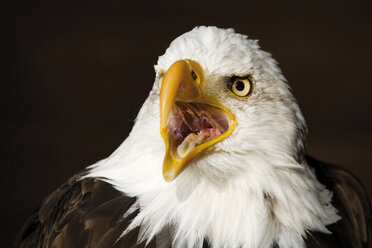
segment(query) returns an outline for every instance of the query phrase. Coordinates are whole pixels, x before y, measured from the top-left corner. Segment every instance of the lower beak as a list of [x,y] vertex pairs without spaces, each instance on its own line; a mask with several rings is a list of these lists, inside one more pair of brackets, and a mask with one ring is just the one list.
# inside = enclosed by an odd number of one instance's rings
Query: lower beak
[[[161,84],[160,97],[160,132],[166,146],[166,152],[163,164],[163,175],[166,181],[171,181],[177,177],[194,158],[207,148],[230,135],[236,124],[234,117],[217,99],[202,92],[201,88],[204,78],[204,74],[202,68],[197,62],[190,60],[179,60],[172,65],[166,73]],[[201,118],[208,123],[209,127],[205,127],[206,124],[201,123]],[[219,121],[214,121],[213,116],[218,116]],[[223,120],[227,123],[219,123]],[[188,130],[185,135],[185,129]]]

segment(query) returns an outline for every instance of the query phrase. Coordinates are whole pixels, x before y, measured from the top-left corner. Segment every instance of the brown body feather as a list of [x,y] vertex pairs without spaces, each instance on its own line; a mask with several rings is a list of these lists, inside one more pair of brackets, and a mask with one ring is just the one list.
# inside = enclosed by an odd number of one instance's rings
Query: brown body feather
[[[144,247],[144,244],[137,245],[138,228],[131,231],[124,238],[118,239],[130,222],[138,213],[136,211],[124,218],[123,217],[126,212],[131,206],[135,202],[135,198],[128,197],[115,189],[109,184],[98,178],[89,178],[80,180],[81,174],[73,177],[48,197],[46,199],[39,210],[32,216],[28,220],[18,236],[14,247],[29,247],[84,248],[93,247],[97,248],[116,247]],[[147,247],[155,247],[151,242]]]
[[[125,215],[127,211],[136,201],[134,197],[129,197],[113,188],[110,184],[98,178],[87,178],[80,181],[81,173],[73,177],[48,197],[37,212],[29,218],[16,240],[15,247],[71,247],[88,248],[93,247],[97,248],[114,247],[145,247],[145,243],[137,244],[139,228],[133,230],[120,238],[121,235],[133,218],[137,215],[138,211]],[[331,248],[336,247],[359,248],[372,247],[371,238],[371,210],[367,195],[361,183],[353,175],[341,168],[320,162],[310,157],[306,157],[309,165],[315,170],[318,180],[334,193],[333,198],[333,205],[337,208],[342,219],[336,223],[327,227],[333,234],[313,233],[307,233],[306,248]],[[156,247],[156,240],[152,240],[146,247]],[[210,247],[205,241],[203,247]],[[162,241],[168,237],[161,237]]]
[[332,205],[339,211],[338,214],[343,218],[337,222],[327,227],[332,233],[331,235],[320,233],[310,233],[306,241],[307,247],[346,247],[359,248],[372,247],[372,232],[371,228],[372,220],[370,202],[367,194],[362,184],[354,175],[342,168],[334,165],[326,164],[308,156],[305,157],[310,167],[314,169],[318,180],[333,192]]

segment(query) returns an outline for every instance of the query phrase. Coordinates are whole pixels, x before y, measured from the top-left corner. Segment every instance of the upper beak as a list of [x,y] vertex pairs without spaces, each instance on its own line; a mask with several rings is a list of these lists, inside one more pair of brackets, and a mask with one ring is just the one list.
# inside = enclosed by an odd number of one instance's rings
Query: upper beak
[[160,104],[161,126],[161,132],[167,128],[168,115],[169,116],[171,109],[176,100],[187,102],[195,101],[201,97],[201,93],[197,81],[195,81],[199,78],[193,79],[199,76],[195,73],[198,73],[200,78],[202,71],[200,65],[193,61],[189,60],[179,60],[172,65],[168,70],[164,77],[161,88],[160,95]]
[[[217,99],[204,94],[201,89],[201,85],[204,79],[204,73],[202,68],[197,62],[190,60],[179,60],[169,67],[162,81],[160,93],[160,129],[161,135],[164,140],[166,147],[166,152],[163,164],[163,175],[166,181],[170,181],[176,178],[179,174],[193,158],[194,158],[203,150],[228,136],[231,133],[235,126],[235,120],[229,110],[219,103]],[[229,117],[229,129],[221,135],[196,146],[183,157],[178,154],[176,145],[170,134],[168,126],[171,113],[174,109],[176,102],[189,103],[198,103],[206,105],[215,112],[218,109]]]

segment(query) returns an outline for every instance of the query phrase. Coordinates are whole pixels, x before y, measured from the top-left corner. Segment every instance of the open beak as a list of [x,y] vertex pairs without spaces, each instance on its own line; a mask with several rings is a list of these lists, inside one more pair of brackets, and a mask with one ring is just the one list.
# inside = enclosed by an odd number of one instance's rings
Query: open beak
[[163,175],[166,181],[171,181],[176,178],[189,163],[203,151],[214,144],[230,135],[235,127],[236,123],[234,116],[217,99],[206,92],[202,91],[204,80],[204,73],[202,68],[197,62],[190,60],[179,60],[170,66],[163,79],[161,84],[160,97],[160,131],[166,146],[166,152],[163,164]]

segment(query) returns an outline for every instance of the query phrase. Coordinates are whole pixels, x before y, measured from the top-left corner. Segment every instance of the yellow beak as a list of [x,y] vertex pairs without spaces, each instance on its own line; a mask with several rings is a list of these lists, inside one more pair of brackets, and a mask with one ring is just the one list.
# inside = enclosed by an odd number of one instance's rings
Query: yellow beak
[[[179,60],[169,67],[162,81],[160,93],[160,129],[161,135],[164,140],[166,147],[166,152],[163,164],[163,175],[166,181],[171,181],[177,177],[191,160],[207,148],[231,134],[236,124],[235,119],[228,109],[227,109],[215,98],[203,93],[201,90],[201,85],[203,84],[204,76],[203,70],[197,62],[190,60]],[[194,103],[203,104],[210,107],[210,109],[218,109],[226,114],[229,120],[229,127],[227,131],[221,135],[216,137],[196,146],[184,156],[180,156],[177,152],[177,146],[171,136],[168,126],[171,113],[174,109],[176,102],[189,103]]]

